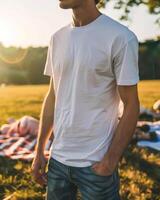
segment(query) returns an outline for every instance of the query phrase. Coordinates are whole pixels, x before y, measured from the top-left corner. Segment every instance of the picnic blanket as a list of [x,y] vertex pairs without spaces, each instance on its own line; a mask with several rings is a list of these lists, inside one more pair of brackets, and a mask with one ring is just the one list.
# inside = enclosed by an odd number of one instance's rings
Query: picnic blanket
[[[5,134],[0,134],[0,156],[4,156],[13,159],[25,160],[30,161],[34,158],[35,154],[35,147],[37,140],[37,139],[34,135],[19,136],[18,132],[11,135],[13,136],[8,136]],[[143,126],[141,125],[148,124],[150,127],[150,131],[156,131],[156,132],[158,135],[159,136],[157,141],[153,142],[154,141],[138,141],[137,144],[138,146],[143,147],[147,147],[160,151],[160,121],[155,123],[151,122],[140,122],[139,121],[138,126]],[[45,152],[46,157],[49,157],[50,153],[50,149],[52,142],[53,141],[49,140],[45,148]]]
[[[32,136],[33,135],[27,135],[23,137],[18,134],[19,133],[15,133],[11,136],[6,136],[5,134],[1,134],[0,137],[0,156],[4,156],[12,159],[27,160],[29,161],[33,159],[35,155],[35,147],[37,140],[37,138]],[[45,153],[46,157],[49,157],[49,153],[52,141],[50,140],[49,140],[45,148]]]
[[160,151],[160,131],[156,131],[157,136],[158,134],[157,141],[144,141],[142,140],[143,141],[138,141],[137,144],[138,146],[143,147],[147,147]]
[[141,147],[147,147],[160,151],[160,141],[153,142],[149,141],[140,141],[136,143],[138,144],[137,145]]

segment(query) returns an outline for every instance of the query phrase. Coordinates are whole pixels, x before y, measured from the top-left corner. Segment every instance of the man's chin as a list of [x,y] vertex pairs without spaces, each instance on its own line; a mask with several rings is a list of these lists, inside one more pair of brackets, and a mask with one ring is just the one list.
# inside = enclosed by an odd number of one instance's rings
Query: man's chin
[[68,5],[67,5],[64,3],[60,1],[59,6],[60,8],[65,9],[69,9],[72,8]]

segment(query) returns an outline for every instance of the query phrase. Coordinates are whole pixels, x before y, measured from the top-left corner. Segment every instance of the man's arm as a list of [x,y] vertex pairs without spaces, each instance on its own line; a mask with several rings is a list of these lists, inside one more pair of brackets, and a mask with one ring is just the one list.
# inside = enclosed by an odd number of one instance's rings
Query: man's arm
[[118,86],[118,88],[119,94],[124,105],[124,109],[123,114],[120,120],[116,129],[110,146],[108,150],[104,156],[100,165],[100,166],[96,165],[96,164],[92,167],[98,172],[99,170],[99,173],[104,175],[111,174],[114,170],[118,164],[119,161],[124,151],[128,145],[130,141],[135,130],[139,114],[139,101],[137,89],[137,85],[134,85],[130,86]]
[[46,182],[46,177],[45,170],[47,162],[47,161],[44,155],[45,146],[47,142],[50,135],[51,135],[51,131],[53,128],[54,111],[55,97],[53,85],[53,80],[51,77],[50,82],[50,84],[49,89],[44,99],[42,106],[40,117],[39,127],[38,134],[36,149],[36,154],[34,159],[32,163],[32,171],[33,177],[38,184],[44,185]]
[[44,99],[42,106],[40,117],[39,128],[37,142],[36,149],[36,153],[39,154],[44,153],[45,146],[47,142],[53,128],[54,110],[55,97],[53,85],[53,80],[51,77],[50,82],[50,84],[49,89]]

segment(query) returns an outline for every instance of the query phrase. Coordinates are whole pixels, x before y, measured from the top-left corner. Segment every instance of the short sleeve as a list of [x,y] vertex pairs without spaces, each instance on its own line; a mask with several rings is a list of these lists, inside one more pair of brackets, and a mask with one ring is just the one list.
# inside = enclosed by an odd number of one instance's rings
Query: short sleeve
[[117,85],[133,85],[138,83],[139,81],[139,76],[138,57],[138,52],[139,46],[137,37],[132,37],[119,51],[114,57],[113,60],[113,69],[115,76],[115,80],[116,78]]
[[52,76],[52,55],[51,57],[52,53],[52,38],[51,36],[50,42],[48,48],[46,61],[44,69],[43,74],[48,76]]

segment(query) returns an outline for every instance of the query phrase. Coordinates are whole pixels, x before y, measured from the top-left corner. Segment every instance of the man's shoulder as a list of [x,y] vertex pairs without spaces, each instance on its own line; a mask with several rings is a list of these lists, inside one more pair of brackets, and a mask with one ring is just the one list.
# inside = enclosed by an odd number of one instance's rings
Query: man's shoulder
[[69,23],[65,25],[56,30],[55,32],[51,34],[51,38],[54,38],[61,34],[66,33],[67,30],[70,24],[71,23]]
[[114,39],[119,40],[126,42],[133,38],[137,39],[138,40],[136,35],[133,31],[123,24],[116,20],[112,18],[107,15],[104,14],[104,18],[105,22],[104,24],[106,31],[110,33]]

